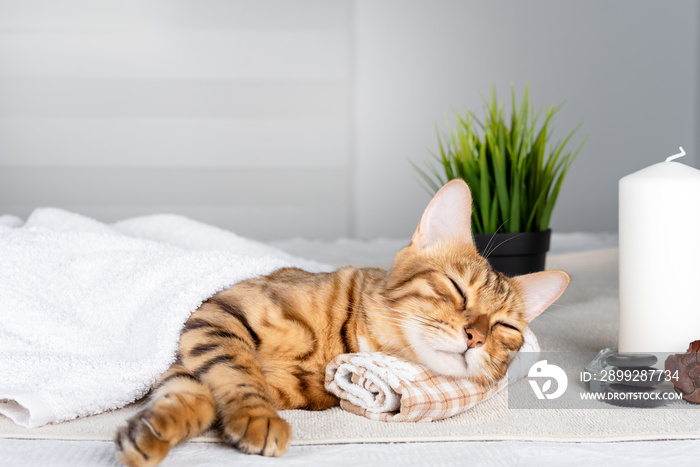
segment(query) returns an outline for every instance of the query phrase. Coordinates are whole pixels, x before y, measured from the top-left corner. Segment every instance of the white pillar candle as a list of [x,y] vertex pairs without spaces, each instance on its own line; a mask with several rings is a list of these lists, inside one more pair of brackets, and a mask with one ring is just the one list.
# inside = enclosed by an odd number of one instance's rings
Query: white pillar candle
[[685,154],[681,147],[682,153],[622,178],[619,183],[619,351],[632,353],[685,352],[691,341],[700,339],[700,170],[671,160]]

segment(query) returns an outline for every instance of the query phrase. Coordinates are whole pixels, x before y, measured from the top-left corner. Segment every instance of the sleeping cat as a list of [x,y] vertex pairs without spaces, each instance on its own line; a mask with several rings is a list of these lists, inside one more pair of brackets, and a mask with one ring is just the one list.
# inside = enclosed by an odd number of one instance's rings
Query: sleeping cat
[[286,451],[291,435],[290,425],[276,413],[281,409],[321,410],[338,405],[338,399],[324,390],[325,367],[331,359],[342,353],[381,351],[421,364],[440,374],[467,378],[486,385],[505,376],[511,354],[522,347],[524,327],[562,294],[570,278],[563,271],[549,271],[511,278],[494,271],[474,247],[470,228],[471,196],[466,183],[455,179],[442,188],[427,207],[409,245],[396,253],[391,270],[344,268],[332,273],[314,274],[293,268],[281,269],[265,277],[247,280],[214,295],[197,309],[187,321],[181,335],[177,359],[154,390],[145,409],[131,418],[116,436],[117,457],[128,466],[150,466],[161,462],[171,447],[214,426],[223,441],[247,453],[278,457]]

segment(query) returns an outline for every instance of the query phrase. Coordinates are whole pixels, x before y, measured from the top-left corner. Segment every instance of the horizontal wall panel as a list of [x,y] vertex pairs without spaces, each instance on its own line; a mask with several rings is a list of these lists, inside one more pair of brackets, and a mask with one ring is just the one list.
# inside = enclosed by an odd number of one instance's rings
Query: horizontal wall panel
[[29,0],[0,0],[0,212],[26,215],[38,206],[58,206],[104,220],[116,220],[140,214],[175,212],[259,238],[283,238],[293,236],[332,238],[352,233],[351,201],[352,161],[353,2],[349,0]]
[[346,32],[308,31],[239,31],[232,32],[216,31],[161,33],[111,33],[102,31],[93,33],[6,32],[0,32],[0,76],[132,77],[153,78],[181,78],[196,79],[225,78],[241,80],[340,80],[349,78],[350,35]]
[[[232,231],[239,235],[258,240],[275,240],[299,237],[310,239],[330,240],[347,236],[348,228],[347,212],[343,209],[335,206],[313,206],[309,207],[279,206],[250,207],[242,206],[175,206],[170,204],[145,206],[139,205],[130,206],[126,205],[102,207],[91,205],[76,204],[57,206],[68,211],[75,212],[105,222],[113,222],[137,216],[165,213],[178,214]],[[0,213],[10,213],[26,219],[35,208],[30,206],[8,206],[0,202]]]
[[0,29],[89,30],[218,29],[339,29],[348,27],[349,15],[349,0],[254,0],[147,0],[121,0],[117,1],[97,0],[71,0],[68,8],[65,1],[47,0],[0,0]]
[[320,207],[339,207],[347,204],[348,182],[342,170],[332,169],[300,170],[237,169],[173,168],[16,168],[0,168],[0,203],[6,206],[91,206],[104,208],[122,206],[247,206],[251,208],[277,206]]
[[342,168],[347,166],[349,155],[349,125],[346,121],[330,120],[215,120],[209,119],[187,120],[37,119],[0,119],[0,166],[51,167],[75,167],[86,166],[109,167],[254,167],[275,169],[288,168]]
[[177,118],[264,118],[281,119],[290,118],[313,119],[347,119],[350,111],[349,86],[341,82],[278,82],[171,80],[101,78],[93,79],[87,78],[77,79],[49,77],[45,78],[6,78],[0,78],[0,118],[36,117],[41,118],[145,118],[154,117]]

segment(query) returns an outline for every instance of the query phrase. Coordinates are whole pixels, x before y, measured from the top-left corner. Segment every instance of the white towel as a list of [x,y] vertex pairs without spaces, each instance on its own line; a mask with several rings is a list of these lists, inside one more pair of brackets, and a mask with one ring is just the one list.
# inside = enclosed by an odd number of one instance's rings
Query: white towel
[[244,279],[268,273],[285,266],[297,266],[313,271],[329,270],[320,264],[295,258],[273,248],[239,237],[223,230],[178,216],[168,215],[150,216],[123,221],[112,226],[59,209],[41,209],[34,212],[23,226],[17,226],[16,218],[5,218],[0,233],[0,396],[0,412],[22,426],[33,427],[122,407],[144,395],[173,361],[181,328],[190,313],[211,295]]
[[21,219],[15,216],[11,215],[0,215],[0,232],[4,231],[21,226],[23,223]]
[[373,413],[391,413],[399,411],[401,404],[401,388],[411,385],[422,373],[423,369],[419,366],[383,353],[363,353],[345,354],[337,357],[327,366],[326,373],[327,382],[326,387],[330,392],[356,406]]

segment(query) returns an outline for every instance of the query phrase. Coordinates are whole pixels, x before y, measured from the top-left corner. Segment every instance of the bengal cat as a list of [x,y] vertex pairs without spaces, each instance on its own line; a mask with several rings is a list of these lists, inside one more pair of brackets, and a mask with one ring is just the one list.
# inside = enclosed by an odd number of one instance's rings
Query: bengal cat
[[314,274],[293,268],[281,269],[265,277],[247,280],[214,295],[199,307],[187,321],[181,335],[177,359],[153,391],[145,409],[131,418],[116,434],[116,456],[127,466],[150,466],[161,462],[171,447],[212,427],[218,431],[223,441],[247,453],[278,457],[287,450],[291,436],[290,425],[276,413],[281,409],[321,410],[338,405],[338,399],[324,390],[324,371],[330,360],[342,353],[382,351],[426,366],[437,373],[467,378],[486,384],[504,377],[509,363],[509,353],[522,347],[524,327],[562,294],[570,279],[563,271],[549,271],[511,278],[494,271],[474,247],[470,228],[471,196],[466,183],[454,179],[442,188],[427,207],[409,245],[396,253],[391,270],[344,268],[332,273]]

